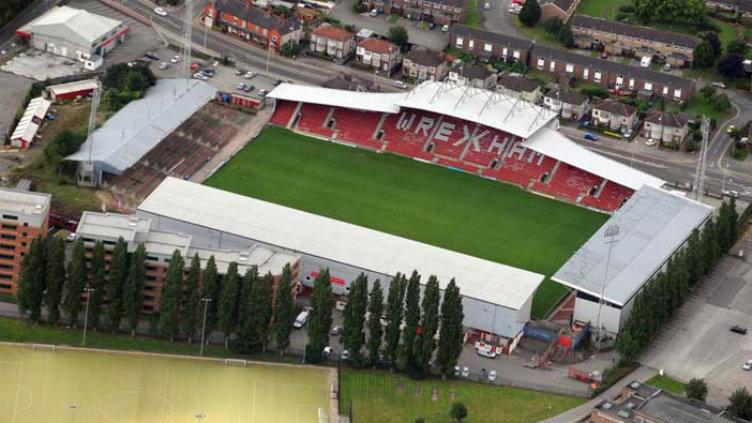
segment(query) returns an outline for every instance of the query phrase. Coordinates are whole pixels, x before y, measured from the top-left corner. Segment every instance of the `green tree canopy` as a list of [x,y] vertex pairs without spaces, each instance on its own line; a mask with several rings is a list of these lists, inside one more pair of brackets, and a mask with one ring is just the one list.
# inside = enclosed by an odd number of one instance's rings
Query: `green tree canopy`
[[350,357],[350,361],[356,366],[361,366],[363,361],[361,351],[365,341],[365,334],[364,332],[368,293],[368,282],[365,274],[362,272],[350,286],[344,311],[344,329],[341,340],[345,348],[349,351]]
[[708,388],[706,384],[703,379],[693,378],[685,385],[685,393],[688,398],[693,399],[704,402],[706,398],[708,392]]
[[63,302],[63,307],[68,319],[69,324],[75,327],[77,323],[79,314],[81,310],[81,296],[86,283],[86,263],[85,250],[83,241],[79,239],[75,244],[71,260],[68,265],[68,275]]
[[321,270],[314,281],[314,287],[312,297],[312,304],[313,308],[310,313],[308,327],[307,331],[308,335],[308,343],[306,347],[306,359],[314,363],[320,362],[323,357],[323,350],[327,346],[332,323],[332,312],[334,304],[330,279],[329,268]]
[[127,244],[121,236],[117,241],[110,259],[110,264],[105,293],[107,301],[106,320],[108,328],[115,333],[119,330],[123,313],[123,290],[127,275]]
[[715,62],[716,57],[714,53],[710,43],[705,40],[697,45],[694,49],[693,54],[693,59],[692,66],[696,68],[702,69],[707,68],[712,66]]
[[662,22],[674,24],[688,25],[695,28],[701,25],[705,19],[705,3],[701,0],[633,0],[633,4],[635,8],[635,14],[640,21],[644,23],[651,22]]
[[294,312],[293,290],[292,273],[290,264],[288,262],[284,267],[277,289],[274,300],[273,322],[272,335],[277,346],[280,350],[280,354],[289,345],[291,332],[293,328]]
[[404,27],[400,26],[393,26],[389,28],[388,36],[388,40],[399,47],[404,50],[408,46],[409,42],[409,36],[407,31]]
[[236,328],[239,311],[239,300],[241,291],[240,280],[238,273],[238,266],[236,262],[232,262],[228,267],[227,273],[223,276],[217,311],[218,326],[225,336],[225,347],[229,347],[229,337]]
[[55,326],[60,320],[60,306],[63,288],[66,276],[64,263],[65,259],[64,241],[61,237],[57,236],[48,237],[47,258],[47,266],[45,304],[47,308],[49,321]]
[[369,354],[368,358],[370,366],[376,366],[380,359],[379,354],[382,343],[383,331],[381,321],[384,310],[384,301],[383,292],[380,281],[377,279],[374,283],[369,296],[368,311],[369,318],[367,323],[368,333],[367,349]]
[[173,340],[178,331],[180,318],[179,314],[180,310],[180,305],[183,289],[183,276],[185,267],[185,263],[179,250],[176,249],[172,255],[166,273],[161,292],[160,311],[160,330],[163,337]]
[[541,11],[540,6],[537,0],[527,0],[524,4],[518,16],[519,19],[522,24],[529,27],[535,26],[539,21],[541,17]]
[[143,290],[145,282],[145,267],[146,251],[143,244],[139,244],[136,249],[131,258],[131,263],[127,278],[123,290],[123,308],[125,317],[132,335],[135,335],[138,324],[141,314],[141,309],[143,301]]
[[200,267],[200,259],[197,252],[192,258],[185,284],[185,297],[184,302],[181,307],[181,334],[191,342],[197,328],[200,304],[202,294],[199,283],[201,270]]

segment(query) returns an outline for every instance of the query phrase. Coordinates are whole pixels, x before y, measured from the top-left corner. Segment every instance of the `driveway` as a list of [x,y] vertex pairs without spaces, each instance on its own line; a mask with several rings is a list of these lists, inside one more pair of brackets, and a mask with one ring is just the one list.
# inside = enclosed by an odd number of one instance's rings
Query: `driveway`
[[[752,336],[732,333],[729,326],[737,324],[752,329],[752,286],[748,283],[752,274],[752,260],[726,256],[690,299],[681,309],[643,356],[642,362],[656,369],[664,369],[668,375],[686,381],[692,378],[704,378],[709,387],[707,402],[715,406],[723,406],[734,389],[740,386],[752,391],[752,375],[742,370],[741,365],[752,357]],[[746,251],[752,246],[752,240],[748,237],[742,249]]]
[[387,22],[388,15],[380,15],[376,17],[371,17],[368,13],[358,14],[353,11],[353,0],[340,0],[329,15],[336,18],[344,24],[353,25],[359,29],[364,28],[372,30],[377,34],[387,36],[390,27],[400,25],[404,27],[408,32],[410,43],[427,47],[436,50],[443,50],[449,42],[449,35],[440,31],[440,26],[437,25],[435,29],[431,30],[419,28],[419,21],[414,21],[400,18],[394,23]]

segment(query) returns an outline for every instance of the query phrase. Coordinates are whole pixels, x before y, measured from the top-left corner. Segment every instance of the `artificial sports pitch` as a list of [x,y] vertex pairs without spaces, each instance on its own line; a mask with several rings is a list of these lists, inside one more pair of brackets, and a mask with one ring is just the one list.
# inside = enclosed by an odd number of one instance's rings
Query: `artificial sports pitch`
[[390,154],[381,154],[313,139],[278,127],[266,127],[254,141],[241,151],[207,181],[207,185],[385,232],[546,275],[546,279],[535,295],[532,313],[534,317],[543,317],[567,292],[566,288],[547,279],[608,219],[607,215],[526,192],[517,187]]
[[329,393],[334,374],[330,369],[268,364],[227,365],[222,361],[150,355],[72,350],[33,350],[31,346],[0,345],[0,373],[3,377],[0,393],[0,421],[6,423],[132,423],[139,422],[182,423],[199,421],[203,423],[260,422],[301,423],[319,423],[322,409],[325,422],[330,409]]

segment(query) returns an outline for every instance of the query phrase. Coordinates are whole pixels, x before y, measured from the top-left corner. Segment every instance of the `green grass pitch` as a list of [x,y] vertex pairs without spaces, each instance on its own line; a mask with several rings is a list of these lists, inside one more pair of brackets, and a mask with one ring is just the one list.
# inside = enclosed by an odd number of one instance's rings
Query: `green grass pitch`
[[[217,361],[200,361],[196,359],[80,351],[32,351],[32,347],[0,345],[0,373],[4,378],[0,398],[0,421],[19,423],[67,423],[142,422],[178,423],[200,421],[204,423],[250,422],[319,423],[319,407],[330,413],[329,389],[334,378],[331,371],[323,369],[256,364],[245,366],[229,366]],[[205,416],[199,420],[196,415]]]
[[[525,192],[517,187],[390,154],[382,154],[312,139],[278,127],[266,127],[260,136],[240,152],[207,181],[207,185],[325,216],[550,276],[607,220],[606,215]],[[536,294],[533,306],[533,316],[542,317],[560,300],[566,291],[564,287],[546,279]]]

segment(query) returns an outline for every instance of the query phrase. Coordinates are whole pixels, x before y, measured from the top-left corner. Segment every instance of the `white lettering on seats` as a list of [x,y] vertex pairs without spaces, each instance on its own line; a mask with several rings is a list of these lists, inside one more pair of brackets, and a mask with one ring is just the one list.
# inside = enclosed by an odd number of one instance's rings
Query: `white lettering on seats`
[[471,140],[471,145],[474,151],[476,152],[480,152],[480,141],[491,132],[488,130],[484,130],[480,132],[471,137],[470,142]]
[[459,146],[465,143],[469,140],[471,139],[472,135],[467,125],[463,124],[463,134],[464,134],[462,138],[456,141],[451,145],[455,146]]
[[498,134],[493,137],[492,141],[487,150],[487,152],[491,153],[495,147],[498,150],[496,155],[500,155],[504,150],[509,140],[509,138],[505,138],[502,142],[498,142],[499,135]]
[[509,151],[506,157],[510,157],[517,152],[518,156],[517,160],[522,161],[527,150],[526,148],[521,145],[521,143],[517,142],[519,143],[515,143]]
[[424,136],[429,136],[430,130],[434,125],[435,121],[433,118],[426,117],[422,117],[419,122],[415,129],[414,133],[416,134],[420,131],[422,131]]
[[396,124],[396,128],[400,130],[405,131],[409,130],[413,123],[415,119],[416,115],[412,114],[409,119],[406,118],[406,114],[404,111],[400,116]]

